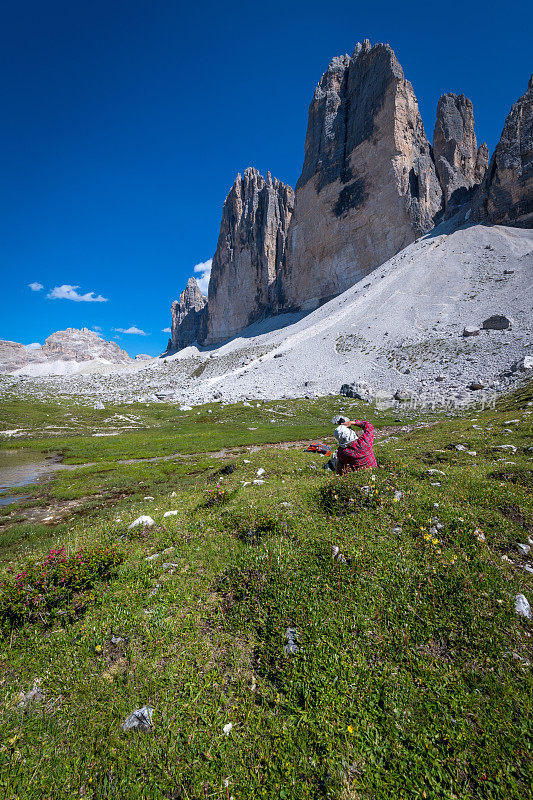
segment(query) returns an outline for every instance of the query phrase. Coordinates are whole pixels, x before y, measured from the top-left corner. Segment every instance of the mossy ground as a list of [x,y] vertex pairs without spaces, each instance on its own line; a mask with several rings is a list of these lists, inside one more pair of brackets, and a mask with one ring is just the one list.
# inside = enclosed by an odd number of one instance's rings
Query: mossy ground
[[[0,560],[5,574],[54,547],[117,546],[126,557],[116,577],[99,587],[96,600],[77,621],[46,627],[35,624],[14,629],[3,639],[0,660],[0,796],[7,798],[220,799],[261,798],[523,798],[531,796],[531,623],[514,613],[514,597],[521,591],[532,601],[531,577],[515,545],[531,536],[531,389],[526,389],[494,410],[423,417],[438,424],[394,436],[375,446],[379,469],[340,478],[326,475],[317,455],[261,445],[331,434],[331,417],[343,408],[380,426],[394,425],[397,414],[335,399],[179,411],[166,407],[134,408],[139,428],[113,437],[92,437],[106,426],[110,412],[58,404],[8,404],[4,427],[24,427],[29,433],[17,446],[62,452],[71,463],[97,462],[32,489],[42,503],[83,498],[75,515],[57,525],[8,524],[0,531]],[[124,734],[120,725],[136,707],[154,707],[152,731]],[[42,430],[43,419],[61,420],[75,413],[79,429],[61,437]],[[31,688],[39,677],[44,698],[18,709],[18,694]],[[157,521],[153,529],[127,532],[128,523],[144,512]],[[229,491],[229,501],[209,507],[205,500],[218,483]],[[177,454],[172,461],[119,465],[116,460]],[[286,628],[296,628],[298,653],[285,655]],[[261,446],[214,458],[213,450],[250,445]],[[346,555],[347,564],[331,561],[333,543]],[[265,468],[264,484],[250,485],[260,467]],[[435,535],[428,532],[436,516],[443,525]],[[236,467],[229,475],[219,472],[228,463]],[[517,451],[497,449],[500,444],[512,444]],[[473,534],[481,528],[485,542]]]

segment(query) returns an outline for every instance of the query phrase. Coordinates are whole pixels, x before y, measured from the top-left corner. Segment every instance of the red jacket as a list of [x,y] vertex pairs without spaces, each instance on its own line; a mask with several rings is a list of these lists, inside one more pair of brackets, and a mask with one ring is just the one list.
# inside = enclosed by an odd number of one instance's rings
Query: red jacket
[[377,463],[373,451],[374,427],[370,422],[366,421],[362,422],[357,420],[354,424],[362,426],[363,433],[356,440],[344,447],[337,450],[337,458],[340,472],[357,470],[376,467]]

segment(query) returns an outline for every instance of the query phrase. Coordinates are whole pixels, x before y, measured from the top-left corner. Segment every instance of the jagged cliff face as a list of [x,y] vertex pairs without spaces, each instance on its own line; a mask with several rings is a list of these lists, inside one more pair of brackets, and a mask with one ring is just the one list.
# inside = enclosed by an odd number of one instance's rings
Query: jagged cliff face
[[472,218],[478,221],[484,221],[492,224],[515,225],[523,227],[533,227],[533,75],[526,92],[513,106],[506,120],[500,140],[494,152],[484,179],[473,200]]
[[294,194],[291,187],[268,175],[266,181],[256,169],[249,168],[237,178],[224,203],[219,239],[213,260],[208,295],[208,307],[205,334],[202,338],[202,344],[218,343],[231,337],[256,320],[275,312],[279,305],[279,277],[285,258],[287,235],[294,205]]
[[446,211],[450,212],[469,199],[476,184],[480,184],[488,165],[488,147],[483,143],[478,149],[474,126],[473,103],[462,94],[458,95],[449,93],[441,96],[437,108],[437,116],[433,139],[433,152],[437,173],[443,192],[443,204]]
[[179,300],[173,302],[171,309],[172,321],[171,334],[168,349],[178,350],[188,346],[202,338],[206,322],[206,313],[207,299],[202,294],[195,278],[191,277],[188,281],[186,288],[181,294]]
[[378,44],[373,47],[366,41],[357,45],[352,55],[333,59],[317,88],[310,107],[303,171],[296,188],[295,210],[290,230],[286,263],[282,279],[282,299],[284,307],[310,309],[326,299],[343,291],[433,226],[435,217],[441,208],[442,194],[414,92],[392,50],[388,45]]

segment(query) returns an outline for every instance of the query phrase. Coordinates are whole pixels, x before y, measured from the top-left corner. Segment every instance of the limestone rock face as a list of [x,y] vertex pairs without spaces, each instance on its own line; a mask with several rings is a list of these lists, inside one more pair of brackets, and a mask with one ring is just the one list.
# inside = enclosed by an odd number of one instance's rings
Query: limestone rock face
[[267,174],[266,181],[255,168],[247,168],[242,176],[238,175],[224,203],[219,239],[212,264],[208,295],[207,322],[202,344],[217,343],[228,339],[256,320],[275,312],[279,306],[279,278],[285,259],[287,236],[294,205],[294,194],[292,188]]
[[531,76],[526,93],[513,105],[505,123],[501,138],[494,152],[484,179],[473,199],[472,217],[478,221],[483,221],[493,224],[514,225],[528,228],[533,227],[533,76]]
[[334,58],[316,89],[310,106],[303,169],[296,188],[295,209],[290,229],[286,263],[283,270],[281,299],[284,308],[310,309],[346,289],[433,226],[434,217],[441,208],[442,194],[414,92],[390,46],[383,44],[370,45],[367,40],[356,46],[353,55]]
[[171,338],[169,342],[169,349],[181,349],[190,345],[201,337],[205,323],[207,300],[202,294],[195,278],[191,277],[188,281],[185,289],[181,294],[179,300],[173,302],[171,309],[172,319]]
[[483,143],[478,149],[474,128],[474,118],[472,102],[462,94],[458,95],[451,93],[441,96],[437,108],[437,117],[433,139],[433,152],[437,174],[443,191],[443,202],[445,210],[450,211],[469,199],[474,186],[480,183],[488,166],[488,147]]

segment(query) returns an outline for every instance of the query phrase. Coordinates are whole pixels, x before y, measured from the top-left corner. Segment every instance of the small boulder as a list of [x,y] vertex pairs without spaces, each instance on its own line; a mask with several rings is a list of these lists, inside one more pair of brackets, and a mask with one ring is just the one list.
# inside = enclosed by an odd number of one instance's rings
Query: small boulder
[[138,526],[148,527],[152,527],[155,523],[151,517],[146,515],[142,515],[135,520],[128,526],[128,531]]
[[482,390],[484,388],[484,384],[483,384],[479,381],[472,381],[467,387],[469,390],[474,391]]
[[525,372],[533,369],[533,356],[525,356],[513,365],[512,370],[514,372],[518,371]]
[[395,393],[393,398],[400,402],[406,402],[411,400],[412,396],[410,392],[403,390],[398,389]]
[[354,399],[369,401],[372,394],[372,389],[365,381],[360,381],[348,384],[348,383],[341,385],[340,394]]
[[527,599],[524,595],[520,593],[515,598],[515,612],[519,615],[524,617],[528,619],[532,619],[532,614],[530,605]]
[[150,706],[143,706],[143,707],[134,711],[125,721],[121,726],[123,731],[126,732],[133,729],[146,731],[151,730],[153,710]]
[[463,331],[463,337],[475,336],[479,335],[481,331],[479,327],[478,326],[474,326],[470,325],[472,326],[465,326],[464,330]]
[[482,326],[484,330],[506,330],[512,328],[512,323],[511,319],[504,315],[500,315],[496,314],[483,321]]

